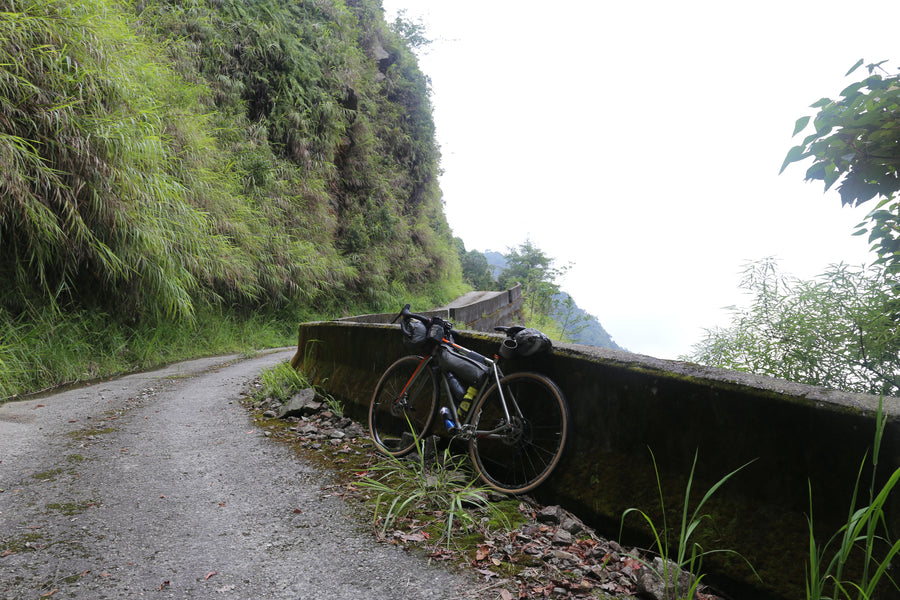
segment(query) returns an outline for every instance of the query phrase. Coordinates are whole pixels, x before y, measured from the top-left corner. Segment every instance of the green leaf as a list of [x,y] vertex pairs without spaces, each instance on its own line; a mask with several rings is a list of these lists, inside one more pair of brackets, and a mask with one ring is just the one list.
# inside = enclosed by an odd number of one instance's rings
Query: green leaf
[[809,144],[815,140],[820,136],[820,132],[816,132],[809,135],[805,138],[804,139],[802,143],[804,146]]
[[788,153],[779,171],[780,175],[790,163],[795,162],[807,157],[809,155],[804,152],[804,146],[794,146]]
[[841,173],[834,165],[835,164],[831,164],[826,167],[824,181],[825,179],[825,190],[829,189],[840,177]]
[[823,164],[819,162],[815,162],[807,171],[805,177],[806,181],[815,180],[824,180],[825,176],[825,168]]
[[845,75],[845,77],[848,76],[861,66],[864,62],[864,59],[859,59],[850,69]]
[[811,116],[805,116],[797,119],[792,136],[794,136],[803,130],[808,124],[810,120]]
[[832,100],[824,97],[819,100],[811,105],[809,106],[812,108],[820,108],[830,105],[828,104],[832,104]]
[[841,91],[840,95],[845,98],[849,98],[852,94],[853,95],[859,94],[859,90],[865,85],[865,81],[855,82],[857,83],[852,84]]

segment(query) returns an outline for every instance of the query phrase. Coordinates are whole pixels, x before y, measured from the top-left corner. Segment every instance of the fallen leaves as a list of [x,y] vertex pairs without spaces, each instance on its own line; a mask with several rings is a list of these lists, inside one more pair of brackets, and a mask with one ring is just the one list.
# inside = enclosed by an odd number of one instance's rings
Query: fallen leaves
[[424,531],[420,531],[409,533],[400,531],[396,531],[393,537],[405,542],[409,542],[420,543],[430,539],[430,534]]
[[482,561],[489,557],[492,551],[492,547],[486,544],[485,544],[478,547],[476,551],[476,561]]
[[442,561],[446,560],[450,560],[456,558],[456,553],[451,550],[447,548],[442,547],[438,547],[428,554],[429,558]]

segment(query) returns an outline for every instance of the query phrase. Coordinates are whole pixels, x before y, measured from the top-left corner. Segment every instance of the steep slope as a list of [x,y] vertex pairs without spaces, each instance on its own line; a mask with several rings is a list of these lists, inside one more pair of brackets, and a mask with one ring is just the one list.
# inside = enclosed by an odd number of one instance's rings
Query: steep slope
[[130,319],[190,317],[200,306],[218,306],[237,313],[277,309],[336,311],[355,305],[377,308],[411,293],[444,300],[462,280],[437,186],[438,158],[426,80],[405,42],[385,25],[379,0],[292,2],[271,0],[169,1],[145,0],[134,3],[0,0],[0,103],[2,168],[0,218],[0,308],[10,319],[50,305],[66,310],[90,309],[129,315]]

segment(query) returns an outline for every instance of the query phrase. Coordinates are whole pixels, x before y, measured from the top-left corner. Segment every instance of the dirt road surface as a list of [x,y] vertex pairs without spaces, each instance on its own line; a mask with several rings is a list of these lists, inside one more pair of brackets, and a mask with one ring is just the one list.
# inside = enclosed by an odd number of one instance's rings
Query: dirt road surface
[[335,600],[463,598],[471,580],[427,564],[424,558],[376,542],[347,503],[327,495],[328,475],[301,460],[285,446],[265,439],[239,402],[239,393],[262,369],[290,358],[293,348],[246,359],[236,356],[199,360],[0,406],[0,600],[169,598],[267,600]]

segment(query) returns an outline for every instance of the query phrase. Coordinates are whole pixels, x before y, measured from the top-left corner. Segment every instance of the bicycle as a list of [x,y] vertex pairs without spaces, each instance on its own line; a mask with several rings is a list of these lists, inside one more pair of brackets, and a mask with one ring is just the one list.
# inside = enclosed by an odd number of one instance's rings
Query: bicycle
[[[506,375],[500,369],[500,360],[517,354],[526,355],[541,351],[551,342],[538,331],[521,327],[495,327],[508,335],[492,360],[453,342],[452,324],[440,318],[411,313],[408,303],[392,322],[400,320],[404,342],[417,353],[402,357],[389,366],[377,383],[369,409],[369,427],[371,436],[380,451],[398,457],[412,452],[432,427],[442,389],[448,401],[440,412],[449,434],[468,443],[469,455],[478,474],[490,487],[502,493],[519,494],[529,492],[545,481],[557,465],[564,451],[569,423],[569,412],[563,393],[551,379],[536,372],[518,372]],[[527,348],[519,347],[522,340],[533,343]]]

